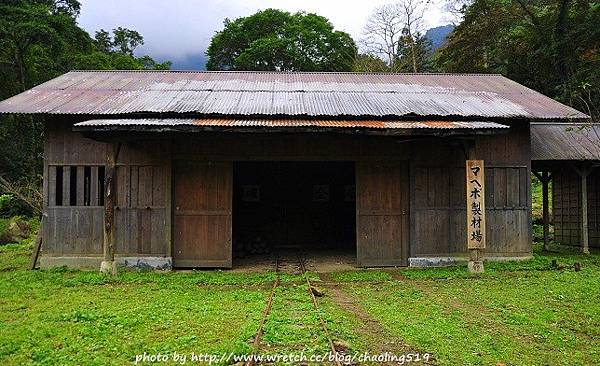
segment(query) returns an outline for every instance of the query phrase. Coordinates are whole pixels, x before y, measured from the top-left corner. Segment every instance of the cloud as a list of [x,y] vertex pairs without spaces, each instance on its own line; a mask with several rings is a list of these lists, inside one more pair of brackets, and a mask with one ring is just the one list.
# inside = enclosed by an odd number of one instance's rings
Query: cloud
[[[348,32],[356,39],[360,38],[361,32],[368,16],[375,7],[388,3],[393,0],[352,1],[334,0],[201,0],[195,0],[81,0],[82,8],[79,24],[91,34],[102,28],[108,30],[121,26],[136,30],[144,36],[145,45],[139,48],[139,54],[147,54],[159,60],[173,60],[175,64],[190,65],[197,56],[203,54],[215,32],[221,30],[224,19],[250,15],[259,10],[272,7],[289,11],[304,11],[317,13],[326,17],[331,21],[336,29]],[[441,0],[437,0],[426,15],[427,28],[444,24],[444,15],[439,4]]]

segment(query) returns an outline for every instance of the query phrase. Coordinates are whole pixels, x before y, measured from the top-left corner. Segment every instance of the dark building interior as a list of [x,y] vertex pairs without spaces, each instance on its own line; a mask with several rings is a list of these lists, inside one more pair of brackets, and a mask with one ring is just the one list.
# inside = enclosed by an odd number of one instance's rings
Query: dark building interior
[[233,209],[233,256],[238,258],[258,254],[265,254],[282,250],[312,251],[321,250],[356,250],[355,175],[354,162],[239,162],[234,164]]

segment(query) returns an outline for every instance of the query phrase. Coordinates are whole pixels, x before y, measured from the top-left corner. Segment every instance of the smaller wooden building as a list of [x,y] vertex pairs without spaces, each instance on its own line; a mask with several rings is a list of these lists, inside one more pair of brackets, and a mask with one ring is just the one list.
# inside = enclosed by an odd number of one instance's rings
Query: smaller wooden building
[[549,238],[548,229],[550,217],[549,206],[549,187],[552,182],[552,220],[554,224],[554,240],[561,244],[581,247],[582,252],[589,253],[589,248],[600,248],[600,125],[589,123],[570,124],[558,123],[535,123],[531,125],[532,157],[532,169],[542,183],[543,193],[544,227],[544,241],[547,249]]

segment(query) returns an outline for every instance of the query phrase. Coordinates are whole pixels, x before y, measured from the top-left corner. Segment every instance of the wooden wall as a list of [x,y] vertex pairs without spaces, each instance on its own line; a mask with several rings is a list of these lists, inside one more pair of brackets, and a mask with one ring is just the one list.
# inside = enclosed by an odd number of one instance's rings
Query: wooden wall
[[[411,189],[413,198],[411,204],[411,257],[438,256],[450,256],[467,253],[465,230],[466,225],[465,180],[465,163],[466,153],[457,146],[440,140],[435,146],[416,145],[412,153],[411,166]],[[529,133],[528,126],[513,129],[509,134],[476,138],[474,158],[485,160],[486,194],[487,247],[485,251],[487,256],[519,256],[531,254],[530,154]]]
[[[466,254],[464,165],[466,156],[460,139],[411,137],[407,138],[318,134],[207,134],[164,136],[162,140],[148,140],[147,136],[134,138],[123,145],[118,161],[117,174],[116,239],[118,255],[170,256],[172,248],[171,161],[349,161],[359,163],[381,162],[407,168],[408,174],[408,217],[410,228],[404,235],[408,235],[409,247],[401,260],[404,265],[408,256],[438,256]],[[488,255],[509,256],[527,255],[531,253],[531,224],[530,159],[529,126],[524,124],[505,135],[477,137],[475,141],[475,158],[485,160],[486,174]],[[72,121],[56,121],[47,122],[45,154],[45,193],[44,252],[51,255],[99,255],[102,251],[102,208],[99,199],[87,205],[58,205],[50,200],[55,167],[73,167],[79,171],[88,166],[92,174],[100,174],[105,162],[106,145],[84,138],[80,134],[71,132]]]
[[[107,145],[83,137],[71,131],[72,121],[52,120],[46,123],[44,161],[44,209],[46,214],[44,218],[44,254],[57,256],[68,255],[101,255],[103,238],[103,177]],[[170,254],[170,220],[169,216],[170,184],[170,165],[169,144],[162,141],[146,141],[139,143],[124,143],[119,154],[116,172],[116,184],[117,188],[115,212],[116,232],[116,252],[122,256],[162,256]],[[62,191],[61,203],[56,201],[56,188]],[[62,172],[61,184],[56,182],[57,171]],[[71,179],[71,171],[75,171],[75,179]],[[72,199],[73,193],[77,199]]]
[[[562,244],[576,246],[581,246],[580,228],[581,222],[581,181],[579,176],[573,169],[566,165],[562,165],[553,175],[552,188],[552,211],[554,227],[554,240]],[[588,189],[588,219],[589,241],[590,247],[600,248],[600,169],[596,169],[587,177]]]

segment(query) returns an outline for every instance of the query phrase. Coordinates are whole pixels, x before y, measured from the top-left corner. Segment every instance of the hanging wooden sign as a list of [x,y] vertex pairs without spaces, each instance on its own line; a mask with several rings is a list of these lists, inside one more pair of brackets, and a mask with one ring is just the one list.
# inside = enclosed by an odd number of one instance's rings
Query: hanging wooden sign
[[485,187],[484,164],[483,160],[466,160],[466,183],[467,205],[467,241],[468,249],[484,249],[486,244],[485,215]]

